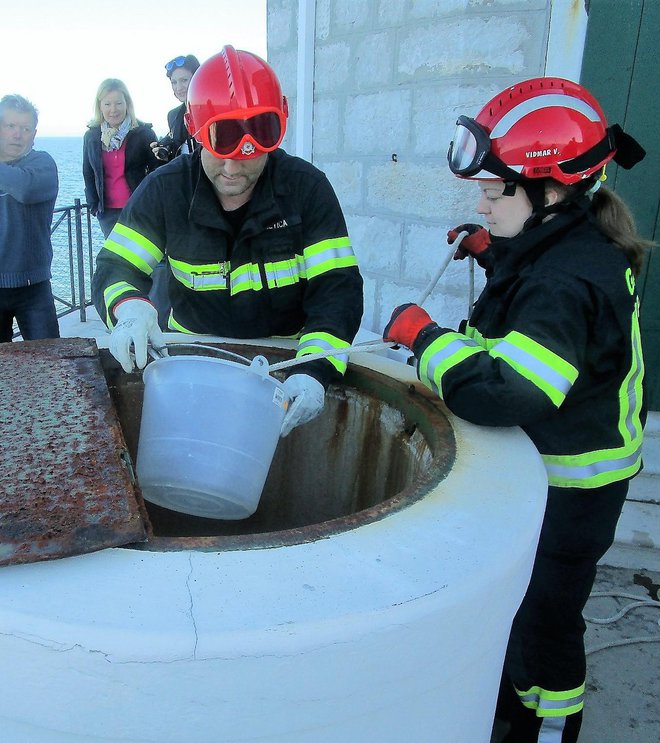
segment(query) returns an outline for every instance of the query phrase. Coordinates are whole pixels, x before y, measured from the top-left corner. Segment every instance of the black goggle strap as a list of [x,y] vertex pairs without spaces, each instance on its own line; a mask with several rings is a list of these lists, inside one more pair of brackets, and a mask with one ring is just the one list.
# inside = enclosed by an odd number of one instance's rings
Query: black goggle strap
[[645,157],[646,152],[632,136],[625,133],[617,123],[606,130],[606,136],[590,149],[573,159],[560,164],[561,170],[569,175],[585,171],[603,161],[616,150],[613,160],[624,169],[630,169]]
[[517,171],[510,168],[498,158],[490,152],[488,152],[482,161],[480,169],[488,172],[502,179],[506,182],[522,181],[522,175]]

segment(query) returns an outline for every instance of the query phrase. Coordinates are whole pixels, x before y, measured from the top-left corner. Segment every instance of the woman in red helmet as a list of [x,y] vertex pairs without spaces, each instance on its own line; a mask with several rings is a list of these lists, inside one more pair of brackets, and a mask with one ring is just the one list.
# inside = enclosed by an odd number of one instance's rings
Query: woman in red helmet
[[522,426],[538,448],[547,469],[549,485],[547,505],[530,585],[514,621],[507,650],[496,716],[507,722],[506,743],[567,743],[576,741],[581,723],[585,684],[584,623],[581,613],[591,590],[598,561],[612,543],[630,479],[640,470],[644,410],[642,384],[644,370],[639,329],[639,302],[634,285],[648,243],[637,236],[630,213],[618,197],[601,185],[605,164],[611,160],[630,168],[645,155],[639,145],[616,125],[609,128],[598,102],[580,85],[558,78],[537,78],[513,86],[491,100],[474,119],[461,116],[448,155],[450,168],[458,177],[477,180],[480,191],[477,209],[489,226],[464,225],[449,233],[450,241],[461,228],[469,232],[455,257],[473,254],[486,269],[487,283],[470,316],[457,333],[436,323],[414,303],[396,308],[383,336],[411,348],[417,358],[419,379],[439,395],[454,414],[479,425]]

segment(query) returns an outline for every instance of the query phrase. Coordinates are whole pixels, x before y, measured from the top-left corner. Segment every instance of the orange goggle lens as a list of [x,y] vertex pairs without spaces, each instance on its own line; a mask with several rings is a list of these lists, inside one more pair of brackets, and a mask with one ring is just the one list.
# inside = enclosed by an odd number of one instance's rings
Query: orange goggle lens
[[223,118],[209,123],[201,132],[204,145],[211,151],[219,157],[228,159],[238,155],[248,156],[260,154],[274,150],[280,143],[283,137],[284,131],[281,114],[271,111],[257,114],[245,119]]

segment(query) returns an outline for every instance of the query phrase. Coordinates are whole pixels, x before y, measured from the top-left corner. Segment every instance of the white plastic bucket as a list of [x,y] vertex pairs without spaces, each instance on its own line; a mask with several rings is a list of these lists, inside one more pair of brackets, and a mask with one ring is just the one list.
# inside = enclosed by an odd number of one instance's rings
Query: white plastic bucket
[[137,457],[137,477],[145,500],[183,513],[210,518],[233,520],[247,518],[256,510],[279,438],[282,423],[288,402],[281,384],[268,374],[268,363],[264,357],[257,356],[249,366],[235,362],[203,356],[186,355],[165,357],[148,364],[144,372],[144,397]]

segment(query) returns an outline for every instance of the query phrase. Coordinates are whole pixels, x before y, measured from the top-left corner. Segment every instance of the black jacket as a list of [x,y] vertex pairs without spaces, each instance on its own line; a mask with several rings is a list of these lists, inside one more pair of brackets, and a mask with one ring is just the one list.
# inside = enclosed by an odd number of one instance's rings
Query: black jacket
[[[138,122],[138,126],[128,132],[125,139],[126,154],[125,159],[125,175],[129,187],[132,193],[151,170],[158,167],[161,163],[156,159],[151,150],[150,143],[156,141],[156,136],[150,123]],[[84,136],[83,147],[83,175],[85,186],[85,198],[92,214],[104,211],[104,184],[101,139],[101,126],[93,126],[88,129]]]
[[[201,168],[200,153],[179,156],[150,175],[136,191],[98,257],[92,290],[95,306],[111,328],[114,324],[113,307],[119,300],[148,296],[153,268],[166,256],[169,264],[170,330],[242,338],[300,336],[299,352],[350,345],[359,327],[363,309],[362,282],[338,200],[326,176],[314,166],[279,149],[269,154],[267,164],[256,185],[239,232],[235,235],[211,184]],[[335,363],[321,360],[293,368],[312,375],[326,385],[345,370],[345,361]]]
[[190,153],[201,146],[189,133],[185,124],[184,115],[186,111],[185,103],[167,113],[167,118],[169,130],[168,136],[172,144],[173,156],[179,154],[183,144],[187,143],[187,152]]
[[495,242],[490,249],[493,261],[486,285],[461,333],[431,325],[415,343],[420,380],[439,393],[453,413],[476,424],[495,426],[520,425],[532,439],[544,459],[551,486],[593,488],[633,476],[641,466],[643,407],[643,366],[639,328],[639,304],[631,268],[625,255],[604,236],[592,222],[584,210],[558,215],[540,226],[511,239]]

